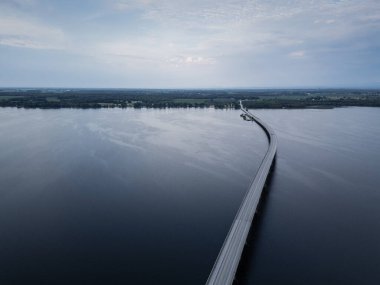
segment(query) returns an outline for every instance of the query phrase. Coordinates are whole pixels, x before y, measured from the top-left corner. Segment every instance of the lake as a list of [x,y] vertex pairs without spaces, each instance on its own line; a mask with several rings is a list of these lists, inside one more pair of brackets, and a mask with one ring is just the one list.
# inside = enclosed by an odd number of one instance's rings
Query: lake
[[31,110],[2,108],[0,114],[0,284],[204,284],[243,196],[264,155],[267,145],[266,139],[259,127],[252,123],[243,121],[239,116],[240,112],[209,109],[137,110],[130,109],[72,110]]
[[[244,195],[266,151],[267,141],[263,132],[255,123],[243,121],[236,110],[192,109],[151,110],[115,109],[87,110],[29,110],[0,107],[0,284],[204,284]],[[373,284],[374,280],[380,280],[380,222],[380,176],[380,108],[342,108],[329,110],[260,110],[254,112],[274,128],[278,136],[279,144],[275,168],[265,195],[237,277],[239,284]]]
[[273,127],[278,137],[278,149],[275,170],[264,200],[243,260],[237,284],[319,284],[377,284],[380,280],[380,171],[380,108],[339,108],[330,110],[265,110],[254,112]]

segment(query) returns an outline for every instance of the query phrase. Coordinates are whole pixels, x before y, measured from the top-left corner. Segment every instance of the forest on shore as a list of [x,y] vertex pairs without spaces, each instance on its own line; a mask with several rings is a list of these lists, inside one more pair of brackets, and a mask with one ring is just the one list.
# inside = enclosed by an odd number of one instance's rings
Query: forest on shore
[[240,109],[239,100],[243,100],[246,108],[256,108],[330,108],[352,106],[380,107],[380,90],[336,89],[268,89],[264,90],[258,89],[196,89],[192,90],[188,89],[83,89],[13,88],[2,88],[0,92],[0,107],[35,108],[47,109],[70,108],[169,108],[195,108]]

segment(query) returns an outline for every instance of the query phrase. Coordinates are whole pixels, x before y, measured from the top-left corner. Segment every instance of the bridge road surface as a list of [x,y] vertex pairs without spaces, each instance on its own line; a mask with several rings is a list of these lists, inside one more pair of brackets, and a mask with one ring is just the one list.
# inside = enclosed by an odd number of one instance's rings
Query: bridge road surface
[[264,130],[269,141],[269,146],[264,158],[254,179],[251,184],[234,220],[207,281],[205,285],[229,285],[233,283],[250,228],[252,221],[257,209],[258,205],[266,180],[271,168],[277,149],[277,137],[271,128],[264,122],[244,108],[242,103],[240,100],[240,106],[245,115],[255,122]]

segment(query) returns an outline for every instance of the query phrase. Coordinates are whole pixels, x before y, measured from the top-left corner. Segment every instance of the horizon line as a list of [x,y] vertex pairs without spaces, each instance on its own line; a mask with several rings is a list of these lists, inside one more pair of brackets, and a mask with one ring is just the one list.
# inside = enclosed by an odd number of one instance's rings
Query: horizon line
[[36,87],[24,86],[20,87],[12,86],[0,86],[0,89],[54,89],[83,90],[146,90],[380,90],[380,86],[377,87],[373,86],[366,86],[358,87],[360,86],[352,87],[330,87],[326,86],[322,87],[313,86],[285,87],[60,87]]

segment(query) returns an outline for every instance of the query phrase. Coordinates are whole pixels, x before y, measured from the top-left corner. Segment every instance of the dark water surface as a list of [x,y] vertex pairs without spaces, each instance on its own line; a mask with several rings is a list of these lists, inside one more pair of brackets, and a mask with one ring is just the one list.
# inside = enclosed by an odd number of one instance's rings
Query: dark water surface
[[123,110],[118,109],[86,110],[31,110],[0,108],[0,284],[204,284],[243,196],[266,150],[267,143],[262,131],[255,125],[239,118],[240,111],[204,110]]
[[264,110],[254,112],[271,125],[278,135],[278,152],[275,171],[247,249],[238,278],[238,284],[268,285],[297,284],[380,284],[380,108],[344,108],[331,110]]
[[[5,108],[0,110],[0,284],[204,284],[244,194],[266,150],[267,144],[264,134],[255,124],[241,120],[239,111],[203,110],[28,110]],[[380,284],[380,108],[342,108],[331,110],[262,110],[254,112],[271,125],[278,135],[279,145],[275,171],[255,224],[238,277],[238,284]]]

